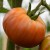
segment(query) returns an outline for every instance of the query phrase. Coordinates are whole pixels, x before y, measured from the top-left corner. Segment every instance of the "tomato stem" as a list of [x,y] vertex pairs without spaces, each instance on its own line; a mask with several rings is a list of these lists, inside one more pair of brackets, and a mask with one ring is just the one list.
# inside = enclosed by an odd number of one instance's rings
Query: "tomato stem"
[[45,6],[50,12],[50,4],[49,6],[46,2],[46,0],[41,0],[42,5]]
[[7,46],[7,50],[15,50],[15,43],[14,45],[10,39],[8,39]]
[[[39,9],[41,5],[45,6],[50,12],[50,7],[46,2],[46,0],[41,0],[41,2],[37,5],[35,9],[29,12],[28,15],[29,16],[34,20],[36,20],[38,17],[39,16],[34,14],[39,10]],[[40,15],[40,14],[39,13],[39,15]]]

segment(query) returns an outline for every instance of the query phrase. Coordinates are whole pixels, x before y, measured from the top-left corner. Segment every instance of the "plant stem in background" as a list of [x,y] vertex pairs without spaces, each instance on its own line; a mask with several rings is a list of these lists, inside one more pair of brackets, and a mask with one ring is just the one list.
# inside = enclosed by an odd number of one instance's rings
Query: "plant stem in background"
[[38,11],[40,6],[42,5],[45,6],[50,12],[50,7],[46,2],[46,0],[41,0],[41,1],[36,7],[34,10],[30,11],[31,12],[27,14],[32,18],[34,19],[32,20],[36,20],[38,17],[39,16],[34,16],[37,11]]
[[6,50],[15,50],[15,43],[14,45],[12,41],[8,39],[7,46]]
[[8,0],[10,7],[13,8],[17,7],[21,7],[22,0]]
[[50,32],[50,23],[48,19],[47,20],[47,32]]
[[0,8],[4,7],[3,6],[3,0],[0,0]]

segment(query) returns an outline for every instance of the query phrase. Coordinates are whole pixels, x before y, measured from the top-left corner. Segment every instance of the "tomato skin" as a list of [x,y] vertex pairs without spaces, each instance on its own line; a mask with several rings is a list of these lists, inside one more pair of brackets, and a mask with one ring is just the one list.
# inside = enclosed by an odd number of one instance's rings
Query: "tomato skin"
[[27,13],[26,10],[25,10],[22,8],[14,8],[8,12],[5,16],[3,22],[3,27],[8,37],[16,44],[23,47],[27,47],[28,48],[33,47],[39,44],[43,39],[45,34],[46,28],[45,24],[44,23],[40,17],[38,17],[35,21],[30,18],[26,13]]
[[47,35],[44,39],[39,46],[39,50],[50,50],[50,35]]

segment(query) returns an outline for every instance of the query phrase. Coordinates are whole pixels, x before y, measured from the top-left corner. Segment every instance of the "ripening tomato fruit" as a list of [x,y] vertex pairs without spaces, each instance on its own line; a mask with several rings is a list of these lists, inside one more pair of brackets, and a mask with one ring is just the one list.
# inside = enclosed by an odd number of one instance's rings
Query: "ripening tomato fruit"
[[39,17],[35,20],[32,20],[27,14],[26,10],[22,8],[14,8],[8,12],[5,16],[3,22],[3,27],[6,33],[11,40],[16,44],[23,47],[29,47],[27,48],[32,47],[33,47],[37,45],[43,40],[45,33],[46,27],[42,19]]
[[39,50],[50,50],[50,35],[49,35],[47,36],[46,36],[42,42],[39,47]]

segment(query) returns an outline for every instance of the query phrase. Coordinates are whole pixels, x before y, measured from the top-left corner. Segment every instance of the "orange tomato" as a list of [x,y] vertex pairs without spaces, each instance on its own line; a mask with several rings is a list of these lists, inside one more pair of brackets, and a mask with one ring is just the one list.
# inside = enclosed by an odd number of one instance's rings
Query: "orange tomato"
[[42,19],[39,17],[35,20],[32,20],[27,14],[26,10],[22,8],[18,7],[20,8],[14,8],[7,13],[4,18],[3,23],[3,27],[8,37],[16,44],[23,47],[29,47],[27,48],[32,47],[33,47],[39,44],[43,39],[45,34],[46,28],[46,27]]
[[42,42],[39,47],[39,50],[50,50],[50,35],[47,35]]

